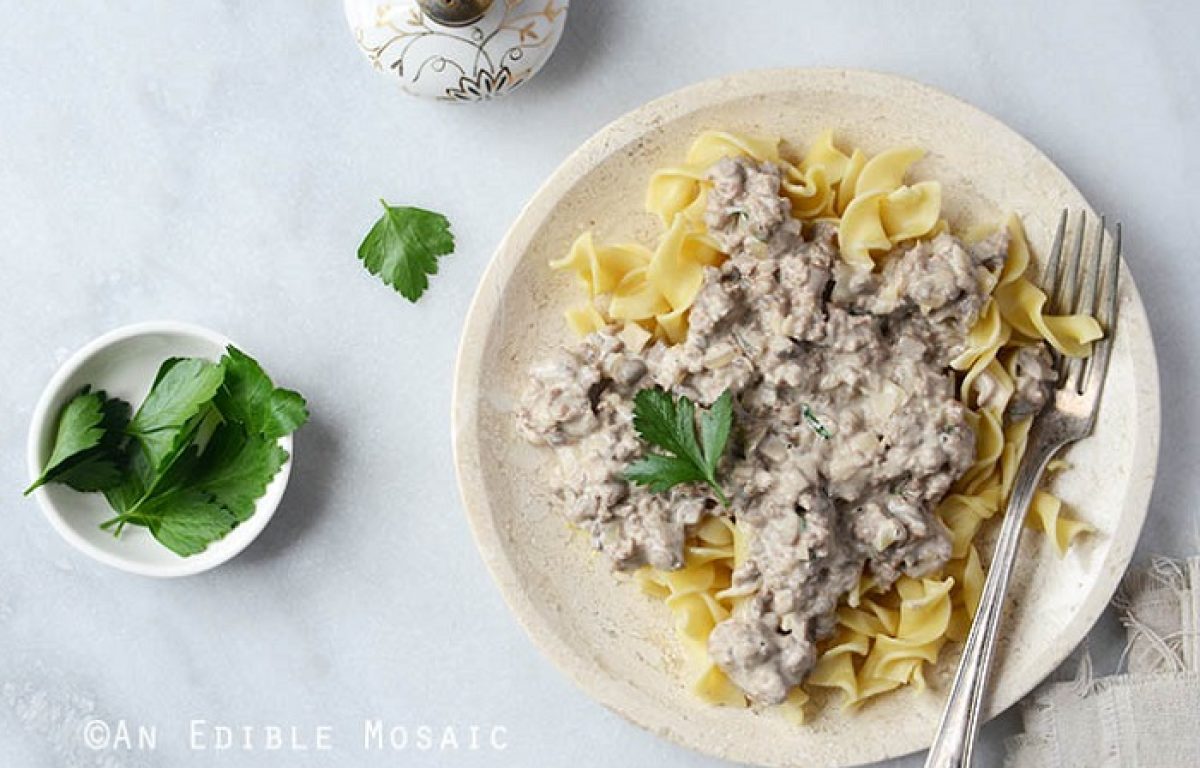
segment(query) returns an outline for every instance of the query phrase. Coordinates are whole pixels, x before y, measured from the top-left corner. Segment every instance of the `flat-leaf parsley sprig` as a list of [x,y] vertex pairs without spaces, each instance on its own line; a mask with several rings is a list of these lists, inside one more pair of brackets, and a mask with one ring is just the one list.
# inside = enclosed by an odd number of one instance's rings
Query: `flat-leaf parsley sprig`
[[124,430],[129,421],[131,409],[128,403],[116,398],[109,398],[104,391],[91,391],[91,387],[84,387],[64,408],[59,418],[53,450],[41,475],[25,491],[26,496],[47,483],[61,483],[81,492],[102,490],[118,481],[120,476],[120,453]]
[[640,390],[636,395],[633,420],[634,428],[643,440],[662,451],[648,453],[625,470],[626,479],[649,488],[653,492],[663,492],[682,483],[701,482],[707,484],[722,505],[728,507],[730,502],[716,478],[716,471],[729,439],[733,419],[732,396],[727,389],[699,419],[699,438],[697,432],[695,404],[685,395],[676,399],[659,387]]
[[358,256],[368,271],[393,288],[411,302],[417,302],[429,285],[428,277],[438,272],[438,258],[454,252],[455,242],[448,219],[442,214],[411,206],[392,206],[380,199],[385,212],[368,233],[358,250]]

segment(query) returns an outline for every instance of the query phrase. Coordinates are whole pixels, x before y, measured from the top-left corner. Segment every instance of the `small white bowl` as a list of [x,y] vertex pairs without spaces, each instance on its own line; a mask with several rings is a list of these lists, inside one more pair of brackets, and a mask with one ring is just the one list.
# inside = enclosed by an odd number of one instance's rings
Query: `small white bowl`
[[[217,361],[231,341],[222,335],[198,326],[167,321],[139,323],[116,329],[90,342],[67,360],[47,385],[33,413],[28,440],[28,466],[31,479],[38,477],[50,453],[60,410],[85,385],[128,401],[135,410],[147,394],[161,363],[169,357],[201,357]],[[85,554],[102,563],[135,574],[163,578],[184,576],[203,572],[224,563],[246,548],[266,526],[282,498],[292,468],[293,436],[285,436],[278,442],[290,456],[258,501],[253,516],[201,553],[183,558],[156,541],[145,527],[127,526],[118,538],[98,526],[114,514],[101,493],[80,493],[64,485],[48,484],[33,492],[48,520],[65,540]]]

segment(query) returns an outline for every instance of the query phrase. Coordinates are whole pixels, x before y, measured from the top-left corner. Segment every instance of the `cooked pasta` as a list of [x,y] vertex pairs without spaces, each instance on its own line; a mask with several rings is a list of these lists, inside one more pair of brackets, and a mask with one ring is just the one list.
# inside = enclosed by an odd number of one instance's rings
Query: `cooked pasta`
[[[926,665],[935,663],[946,641],[963,641],[979,603],[985,574],[976,539],[983,525],[1004,507],[1025,448],[1031,417],[1004,420],[1014,394],[1020,351],[1042,339],[1064,356],[1085,356],[1103,331],[1091,316],[1048,314],[1046,296],[1027,276],[1031,256],[1019,218],[1008,217],[1008,259],[992,278],[991,295],[952,367],[960,373],[959,398],[971,410],[976,442],[975,460],[935,511],[951,534],[951,558],[940,574],[922,580],[903,576],[885,591],[864,575],[838,608],[836,633],[821,645],[819,657],[802,688],[795,689],[784,706],[799,717],[811,688],[838,690],[844,706],[854,706],[876,695],[905,686],[924,687]],[[779,140],[712,131],[702,133],[689,148],[684,164],[655,171],[649,182],[645,208],[661,220],[666,231],[653,250],[637,244],[599,246],[587,232],[552,267],[573,272],[587,289],[589,301],[566,312],[569,325],[582,336],[614,323],[671,344],[686,338],[690,308],[704,284],[706,267],[719,265],[726,257],[707,232],[704,217],[708,168],[723,157],[740,156],[778,165],[792,216],[804,222],[827,221],[836,224],[841,260],[860,268],[875,268],[877,258],[903,243],[931,238],[948,228],[941,216],[942,187],[935,181],[907,182],[910,168],[925,155],[918,147],[896,147],[871,156],[856,148],[847,153],[836,147],[831,130],[820,134],[796,164],[781,156]],[[715,626],[729,617],[744,596],[731,587],[731,575],[745,557],[745,545],[736,523],[719,516],[698,524],[686,544],[683,568],[671,571],[642,567],[635,575],[640,586],[669,605],[693,676],[695,693],[716,704],[744,707],[747,698],[709,657],[708,640]],[[1038,491],[1027,524],[1044,532],[1059,555],[1092,526],[1071,517],[1052,493]]]

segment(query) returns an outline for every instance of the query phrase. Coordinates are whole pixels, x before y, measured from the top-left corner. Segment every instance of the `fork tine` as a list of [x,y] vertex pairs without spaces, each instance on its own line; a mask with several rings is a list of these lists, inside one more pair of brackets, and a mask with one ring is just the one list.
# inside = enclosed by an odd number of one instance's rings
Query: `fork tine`
[[[1075,304],[1076,286],[1087,226],[1087,212],[1081,211],[1079,225],[1075,234],[1074,243],[1057,289],[1049,302],[1051,314],[1063,315],[1070,314]],[[1076,381],[1082,368],[1077,360],[1061,355],[1059,359],[1057,385],[1061,387],[1072,381]]]
[[[1070,210],[1065,207],[1061,212],[1051,249],[1048,255],[1042,278],[1042,288],[1047,296],[1048,310],[1052,311],[1058,283],[1064,247],[1065,232]],[[1056,374],[1060,374],[1062,369],[1062,357],[1055,348],[1050,348],[1052,367]]]
[[1119,268],[1122,255],[1122,225],[1119,221],[1115,227],[1114,243],[1109,261],[1107,265],[1105,283],[1107,292],[1105,306],[1101,311],[1098,319],[1105,331],[1107,338],[1111,339],[1115,332],[1117,320],[1117,312],[1119,288]]
[[1106,232],[1106,216],[1102,215],[1097,226],[1095,239],[1088,263],[1083,269],[1083,285],[1076,303],[1076,312],[1091,315],[1096,313],[1099,300],[1099,274],[1101,270]]
[[1056,294],[1056,289],[1062,257],[1065,229],[1068,217],[1068,209],[1064,208],[1061,213],[1051,249],[1043,276],[1042,285],[1048,296],[1052,297]]
[[[1095,317],[1099,300],[1100,276],[1106,231],[1106,216],[1102,215],[1098,223],[1091,254],[1086,265],[1080,265],[1084,271],[1083,283],[1075,304],[1075,312]],[[1085,362],[1073,366],[1078,369],[1075,378],[1075,389],[1082,394],[1090,366]]]
[[1074,245],[1065,269],[1059,289],[1054,296],[1051,303],[1051,309],[1054,314],[1069,314],[1074,303],[1077,274],[1079,270],[1079,264],[1082,254],[1087,222],[1087,216],[1086,211],[1081,211],[1080,223],[1076,235]]
[[1105,296],[1097,317],[1105,333],[1104,337],[1093,345],[1092,355],[1087,359],[1087,368],[1080,394],[1090,398],[1092,405],[1088,421],[1088,429],[1089,433],[1096,420],[1101,393],[1102,394],[1117,327],[1119,295],[1119,271],[1122,249],[1122,226],[1119,221],[1115,226],[1115,233],[1109,255],[1105,264],[1104,288]]

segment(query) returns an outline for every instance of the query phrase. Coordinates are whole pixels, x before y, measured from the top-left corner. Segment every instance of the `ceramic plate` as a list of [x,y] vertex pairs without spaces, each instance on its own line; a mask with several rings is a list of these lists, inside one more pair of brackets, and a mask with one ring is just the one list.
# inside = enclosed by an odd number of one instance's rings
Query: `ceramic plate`
[[[848,766],[904,754],[929,746],[959,648],[948,645],[924,693],[900,690],[851,713],[818,703],[804,727],[777,713],[712,707],[691,695],[667,607],[612,574],[604,558],[590,555],[586,539],[568,528],[545,482],[555,460],[549,451],[530,447],[515,433],[513,414],[531,363],[571,338],[561,313],[581,295],[571,278],[547,268],[584,229],[595,229],[599,240],[655,242],[662,226],[641,208],[647,179],[656,167],[680,162],[693,136],[706,128],[779,135],[799,146],[829,126],[841,143],[873,152],[904,143],[929,150],[912,176],[942,181],[946,216],[955,228],[1000,220],[1009,209],[1022,215],[1034,250],[1045,254],[1061,209],[1092,210],[1078,190],[1044,154],[1009,128],[975,108],[923,85],[892,76],[857,71],[779,70],[741,74],[690,87],[640,108],[603,129],[564,162],[529,203],[500,246],[478,289],[461,343],[454,397],[454,440],[459,482],[477,544],[505,598],[536,644],[585,691],[629,720],[681,744],[718,757],[762,765]],[[1152,338],[1135,285],[1126,270],[1121,282],[1121,322],[1096,433],[1067,453],[1073,468],[1059,476],[1054,489],[1098,530],[1059,559],[1044,535],[1025,535],[998,660],[991,715],[1007,708],[1047,676],[1083,638],[1110,598],[1125,571],[1145,516],[1155,469],[1159,427],[1158,384]]]

